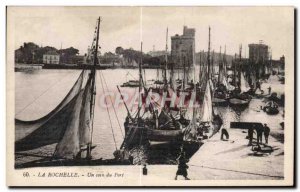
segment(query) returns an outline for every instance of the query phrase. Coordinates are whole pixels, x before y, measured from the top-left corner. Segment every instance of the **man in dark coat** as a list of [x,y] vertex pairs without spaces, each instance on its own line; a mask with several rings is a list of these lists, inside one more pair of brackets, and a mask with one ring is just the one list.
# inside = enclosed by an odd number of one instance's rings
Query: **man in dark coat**
[[221,140],[224,140],[224,136],[225,136],[227,141],[229,138],[229,134],[227,130],[226,128],[225,130],[224,126],[221,130]]
[[175,180],[177,180],[178,175],[182,175],[185,179],[185,180],[189,180],[190,179],[186,176],[188,175],[187,170],[190,167],[185,163],[187,162],[185,157],[185,153],[182,149],[180,155],[178,159],[179,164],[178,165],[178,169],[176,173]]
[[248,129],[248,137],[249,141],[248,146],[251,146],[252,144],[253,138],[253,134],[255,126],[254,125],[252,126]]
[[266,125],[268,124],[264,124],[264,131],[265,143],[268,144],[268,139],[270,132],[270,128]]

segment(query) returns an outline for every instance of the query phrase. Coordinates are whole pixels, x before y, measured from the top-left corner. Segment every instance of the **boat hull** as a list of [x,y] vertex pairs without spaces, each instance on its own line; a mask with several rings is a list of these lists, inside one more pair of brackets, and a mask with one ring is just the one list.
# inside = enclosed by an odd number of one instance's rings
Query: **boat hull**
[[165,130],[147,129],[147,137],[150,142],[181,142],[183,139],[183,135],[182,130]]
[[228,104],[228,100],[227,99],[217,98],[213,98],[212,103],[216,106],[227,106]]
[[279,110],[276,108],[267,107],[263,110],[268,114],[271,115],[275,115],[279,113]]
[[229,103],[231,106],[235,106],[246,107],[249,105],[250,101],[249,99],[243,100],[244,99],[232,98],[230,100],[229,98]]

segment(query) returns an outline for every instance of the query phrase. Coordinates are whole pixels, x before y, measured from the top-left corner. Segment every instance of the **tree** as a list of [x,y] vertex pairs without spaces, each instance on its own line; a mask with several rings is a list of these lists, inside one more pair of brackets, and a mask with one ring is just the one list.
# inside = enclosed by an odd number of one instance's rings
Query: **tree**
[[79,54],[79,50],[72,47],[64,49],[57,51],[60,53],[70,56],[74,56]]
[[124,50],[123,48],[119,46],[119,47],[116,48],[115,51],[116,54],[121,55],[123,54]]
[[75,59],[74,61],[75,56],[79,54],[79,50],[72,47],[64,49],[62,49],[57,52],[61,55],[61,57],[60,61],[63,63],[76,63]]
[[32,42],[27,42],[29,43],[24,43],[19,49],[21,54],[18,55],[21,55],[22,59],[21,60],[26,63],[33,63],[35,58],[34,59],[35,53],[39,48],[40,47]]

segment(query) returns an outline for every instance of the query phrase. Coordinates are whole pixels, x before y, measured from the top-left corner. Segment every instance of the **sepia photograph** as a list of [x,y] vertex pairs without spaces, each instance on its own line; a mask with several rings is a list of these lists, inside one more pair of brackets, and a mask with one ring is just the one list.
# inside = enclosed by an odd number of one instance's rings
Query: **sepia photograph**
[[294,186],[294,145],[295,139],[294,110],[294,90],[295,8],[286,6],[236,7],[166,6],[8,6],[6,11],[7,31],[6,69],[7,125],[7,186],[129,186],[133,187],[150,186]]

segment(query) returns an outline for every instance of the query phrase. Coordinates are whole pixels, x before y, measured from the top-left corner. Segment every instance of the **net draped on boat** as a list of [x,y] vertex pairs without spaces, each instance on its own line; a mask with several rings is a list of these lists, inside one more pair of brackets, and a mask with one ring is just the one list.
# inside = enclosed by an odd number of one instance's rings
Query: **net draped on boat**
[[[43,117],[39,119],[31,121],[26,121],[15,119],[15,152],[31,150],[51,144],[58,143],[55,153],[60,157],[67,158],[75,155],[80,149],[80,145],[88,142],[85,131],[89,131],[89,125],[83,126],[82,121],[89,122],[89,119],[86,113],[90,114],[89,107],[87,107],[87,102],[90,102],[91,86],[90,86],[92,77],[88,71],[83,70],[76,82],[66,96],[55,109]],[[68,140],[68,145],[63,141]],[[84,131],[80,130],[79,127],[86,130]],[[70,140],[67,139],[74,138]]]

